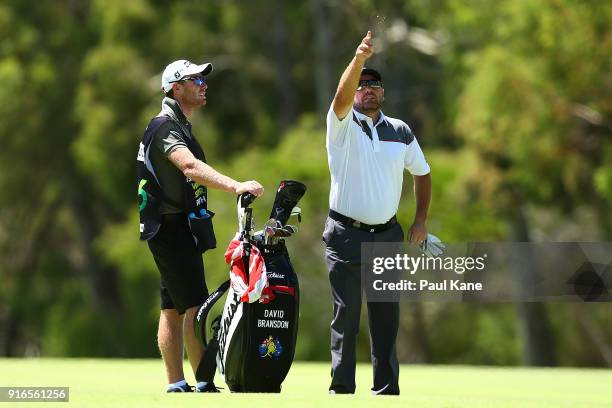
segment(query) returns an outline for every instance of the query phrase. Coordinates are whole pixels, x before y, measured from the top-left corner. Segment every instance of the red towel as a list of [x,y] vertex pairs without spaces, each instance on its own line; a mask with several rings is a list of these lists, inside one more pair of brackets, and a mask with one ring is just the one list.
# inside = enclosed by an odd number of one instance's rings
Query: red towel
[[225,253],[225,260],[230,266],[230,279],[233,290],[239,295],[242,302],[252,303],[259,300],[266,303],[271,300],[270,295],[274,296],[269,289],[267,291],[268,283],[266,269],[264,260],[259,249],[252,244],[250,248],[249,267],[249,279],[247,283],[245,267],[243,260],[245,252],[244,245],[245,243],[237,239],[233,239],[230,243]]

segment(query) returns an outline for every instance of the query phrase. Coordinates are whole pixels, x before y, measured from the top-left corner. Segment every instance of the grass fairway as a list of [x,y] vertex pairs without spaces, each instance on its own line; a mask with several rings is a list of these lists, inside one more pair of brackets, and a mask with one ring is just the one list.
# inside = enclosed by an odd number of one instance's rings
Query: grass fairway
[[[221,394],[164,394],[165,384],[161,360],[27,359],[0,359],[0,386],[70,386],[70,403],[54,403],[53,406],[90,407],[212,407],[218,408],[245,407],[346,407],[446,407],[538,407],[566,407],[577,408],[612,407],[612,370],[594,369],[546,369],[440,366],[401,366],[401,385],[402,395],[398,397],[370,396],[371,369],[368,364],[359,365],[357,375],[357,394],[348,396],[330,396],[326,393],[329,376],[329,365],[320,363],[295,363],[285,382],[282,394],[230,394],[225,388]],[[7,406],[31,406],[31,403],[13,404],[0,403],[0,408]],[[218,378],[217,384],[223,386],[222,381]]]

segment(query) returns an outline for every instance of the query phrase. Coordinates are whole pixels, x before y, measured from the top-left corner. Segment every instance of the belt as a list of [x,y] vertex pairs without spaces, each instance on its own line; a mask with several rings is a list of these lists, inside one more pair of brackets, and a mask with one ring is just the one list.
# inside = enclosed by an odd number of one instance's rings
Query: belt
[[329,210],[329,217],[334,220],[355,228],[365,231],[374,233],[381,232],[387,230],[397,224],[397,220],[395,215],[388,221],[383,224],[372,225],[366,224],[343,215],[333,210]]

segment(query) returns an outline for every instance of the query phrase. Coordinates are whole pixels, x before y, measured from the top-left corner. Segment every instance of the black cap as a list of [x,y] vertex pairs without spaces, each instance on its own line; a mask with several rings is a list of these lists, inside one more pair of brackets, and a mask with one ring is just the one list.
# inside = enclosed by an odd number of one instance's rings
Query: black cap
[[364,67],[361,72],[361,75],[371,75],[376,79],[380,81],[382,81],[382,77],[380,73],[376,70],[371,68]]

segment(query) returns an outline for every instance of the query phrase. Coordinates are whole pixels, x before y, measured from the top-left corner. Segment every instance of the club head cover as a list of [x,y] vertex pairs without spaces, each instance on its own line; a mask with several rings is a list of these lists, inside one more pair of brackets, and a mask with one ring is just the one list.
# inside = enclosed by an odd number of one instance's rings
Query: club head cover
[[279,185],[275,198],[271,213],[269,218],[277,220],[280,223],[281,227],[286,224],[291,214],[293,209],[306,192],[306,186],[301,182],[293,180],[283,180]]

